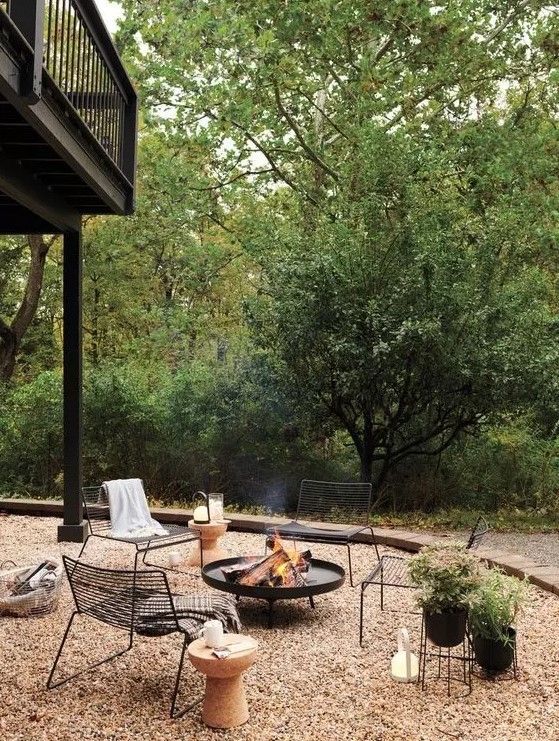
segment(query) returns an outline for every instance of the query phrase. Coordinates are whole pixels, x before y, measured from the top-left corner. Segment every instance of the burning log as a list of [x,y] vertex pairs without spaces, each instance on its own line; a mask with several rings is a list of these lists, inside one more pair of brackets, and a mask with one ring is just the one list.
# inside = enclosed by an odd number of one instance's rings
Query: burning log
[[308,571],[311,559],[311,552],[298,553],[294,551],[291,553],[285,550],[277,538],[273,544],[274,551],[269,555],[258,561],[223,569],[223,574],[228,581],[235,582],[247,586],[271,586],[275,587],[304,586],[306,582],[303,574]]

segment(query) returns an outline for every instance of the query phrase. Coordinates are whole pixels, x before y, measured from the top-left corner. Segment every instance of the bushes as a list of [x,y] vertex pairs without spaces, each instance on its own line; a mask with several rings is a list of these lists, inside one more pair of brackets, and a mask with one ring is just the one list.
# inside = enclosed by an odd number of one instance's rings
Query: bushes
[[84,479],[89,482],[97,482],[109,478],[138,476],[148,481],[159,482],[161,469],[165,462],[166,438],[166,411],[164,402],[168,379],[166,371],[162,368],[147,370],[137,365],[107,366],[87,372],[84,399],[85,417],[84,434]]
[[21,385],[10,391],[4,386],[5,393],[0,396],[0,491],[7,493],[18,492],[45,493],[53,489],[55,480],[62,470],[62,419],[61,376],[58,371],[48,371],[40,374],[31,382]]
[[[358,468],[352,449],[339,437],[327,433],[316,418],[313,424],[280,390],[266,356],[256,354],[233,366],[221,363],[194,363],[174,374],[162,367],[142,367],[137,364],[96,366],[85,371],[85,399],[84,481],[95,482],[110,477],[137,475],[145,480],[153,497],[165,502],[188,502],[193,491],[206,486],[209,474],[211,489],[226,491],[229,501],[267,506],[278,511],[294,506],[300,478],[355,479]],[[488,428],[477,437],[461,440],[437,462],[405,464],[393,474],[378,509],[434,511],[441,508],[464,507],[489,511],[513,506],[523,510],[530,508],[541,514],[558,514],[559,468],[559,438],[544,436],[530,419],[522,418]],[[62,380],[59,372],[49,371],[39,374],[33,381],[7,390],[0,398],[0,493],[53,494],[62,477]]]
[[[144,479],[152,496],[160,501],[188,503],[194,490],[210,485],[212,489],[225,491],[230,501],[266,505],[279,510],[294,502],[300,478],[307,476],[344,478],[344,469],[333,461],[324,461],[296,424],[294,411],[275,385],[264,358],[258,358],[230,367],[223,364],[195,363],[173,375],[164,366],[144,368],[135,364],[97,366],[86,371],[84,393],[84,482],[89,483],[109,478],[135,475]],[[62,380],[59,373],[43,372],[32,382],[7,391],[0,405],[0,492],[52,495],[60,486],[63,468],[62,451]]]
[[542,515],[559,513],[559,439],[557,435],[545,436],[530,419],[523,417],[482,429],[476,437],[464,437],[456,443],[437,461],[413,461],[399,468],[391,478],[384,494],[384,507],[392,506],[393,511],[412,510],[434,511],[442,508],[466,508],[487,511],[510,508],[531,509]]

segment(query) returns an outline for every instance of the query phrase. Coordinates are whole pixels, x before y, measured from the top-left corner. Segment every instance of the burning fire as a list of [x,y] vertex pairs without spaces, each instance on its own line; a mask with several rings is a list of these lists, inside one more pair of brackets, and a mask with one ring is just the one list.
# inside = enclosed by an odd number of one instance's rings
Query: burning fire
[[225,577],[229,580],[248,586],[289,587],[306,585],[306,577],[311,561],[311,552],[307,551],[300,553],[294,548],[286,548],[276,533],[267,540],[267,545],[273,552],[255,563],[253,562],[248,565],[224,569]]
[[300,574],[307,574],[309,567],[309,563],[310,557],[307,557],[308,551],[303,554],[297,551],[295,547],[287,548],[282,542],[278,534],[276,533],[268,539],[268,547],[272,549],[272,553],[283,552],[288,556],[289,560],[279,565],[276,570],[279,575],[283,575],[292,567],[296,569]]

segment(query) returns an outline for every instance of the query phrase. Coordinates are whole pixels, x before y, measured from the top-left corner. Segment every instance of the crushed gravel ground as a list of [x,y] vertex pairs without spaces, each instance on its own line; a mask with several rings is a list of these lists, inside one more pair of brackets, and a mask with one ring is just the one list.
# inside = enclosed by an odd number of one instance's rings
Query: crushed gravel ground
[[531,558],[536,561],[541,565],[554,566],[559,566],[559,534],[544,533],[540,534],[502,533],[492,533],[490,532],[487,537],[487,545]]
[[[484,538],[481,547],[486,548],[493,548],[524,556],[535,561],[541,566],[559,566],[559,533],[498,533],[490,530]],[[465,531],[455,532],[447,532],[438,534],[466,541],[469,533]]]
[[[201,721],[199,707],[175,722],[168,718],[168,707],[181,644],[180,637],[137,638],[131,652],[57,689],[46,691],[45,683],[73,604],[66,584],[57,612],[42,619],[0,618],[0,739],[60,741],[83,739],[143,740],[176,739],[198,740],[325,741],[460,739],[475,741],[539,740],[559,738],[559,644],[557,637],[559,598],[534,588],[527,608],[518,625],[520,678],[489,681],[474,675],[472,695],[466,696],[457,682],[449,699],[443,683],[431,680],[424,692],[414,684],[397,684],[389,678],[389,660],[396,646],[396,632],[399,626],[408,626],[415,652],[419,649],[419,617],[402,610],[411,604],[411,591],[393,590],[387,604],[399,612],[381,612],[374,586],[366,591],[364,648],[358,646],[359,588],[352,589],[347,582],[339,591],[317,597],[314,611],[305,600],[277,604],[275,628],[266,629],[266,603],[244,599],[239,604],[245,632],[255,636],[260,646],[258,660],[244,677],[251,716],[247,725],[226,732],[207,729]],[[30,564],[41,558],[78,554],[79,545],[56,543],[57,519],[10,516],[0,518],[0,561],[11,558],[19,564]],[[126,635],[84,618],[77,620],[60,670],[69,673],[125,645]],[[92,541],[85,552],[89,561],[118,568],[132,565],[132,548]],[[262,537],[230,532],[221,541],[232,555],[262,553]],[[202,692],[202,681],[191,665],[185,664],[181,695],[187,702]],[[370,546],[360,545],[353,548],[356,577],[363,578],[370,568],[375,554]],[[171,575],[172,587],[178,591],[206,590],[204,584],[193,576]],[[314,555],[345,564],[345,549],[311,545]]]

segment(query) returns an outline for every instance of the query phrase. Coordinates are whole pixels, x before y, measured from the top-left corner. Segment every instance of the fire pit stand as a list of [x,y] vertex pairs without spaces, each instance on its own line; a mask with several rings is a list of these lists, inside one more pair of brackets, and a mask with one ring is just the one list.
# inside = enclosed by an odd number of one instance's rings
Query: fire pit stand
[[262,560],[262,556],[250,556],[252,557],[230,558],[212,562],[202,568],[202,579],[209,585],[219,590],[235,594],[238,600],[242,596],[265,600],[269,604],[268,617],[268,628],[273,625],[273,607],[275,602],[280,600],[308,598],[312,609],[314,607],[314,596],[332,591],[342,586],[345,579],[345,570],[340,566],[330,562],[318,559],[311,559],[311,567],[305,584],[300,586],[276,586],[248,585],[226,580],[222,569],[245,565],[252,560],[256,562]]

